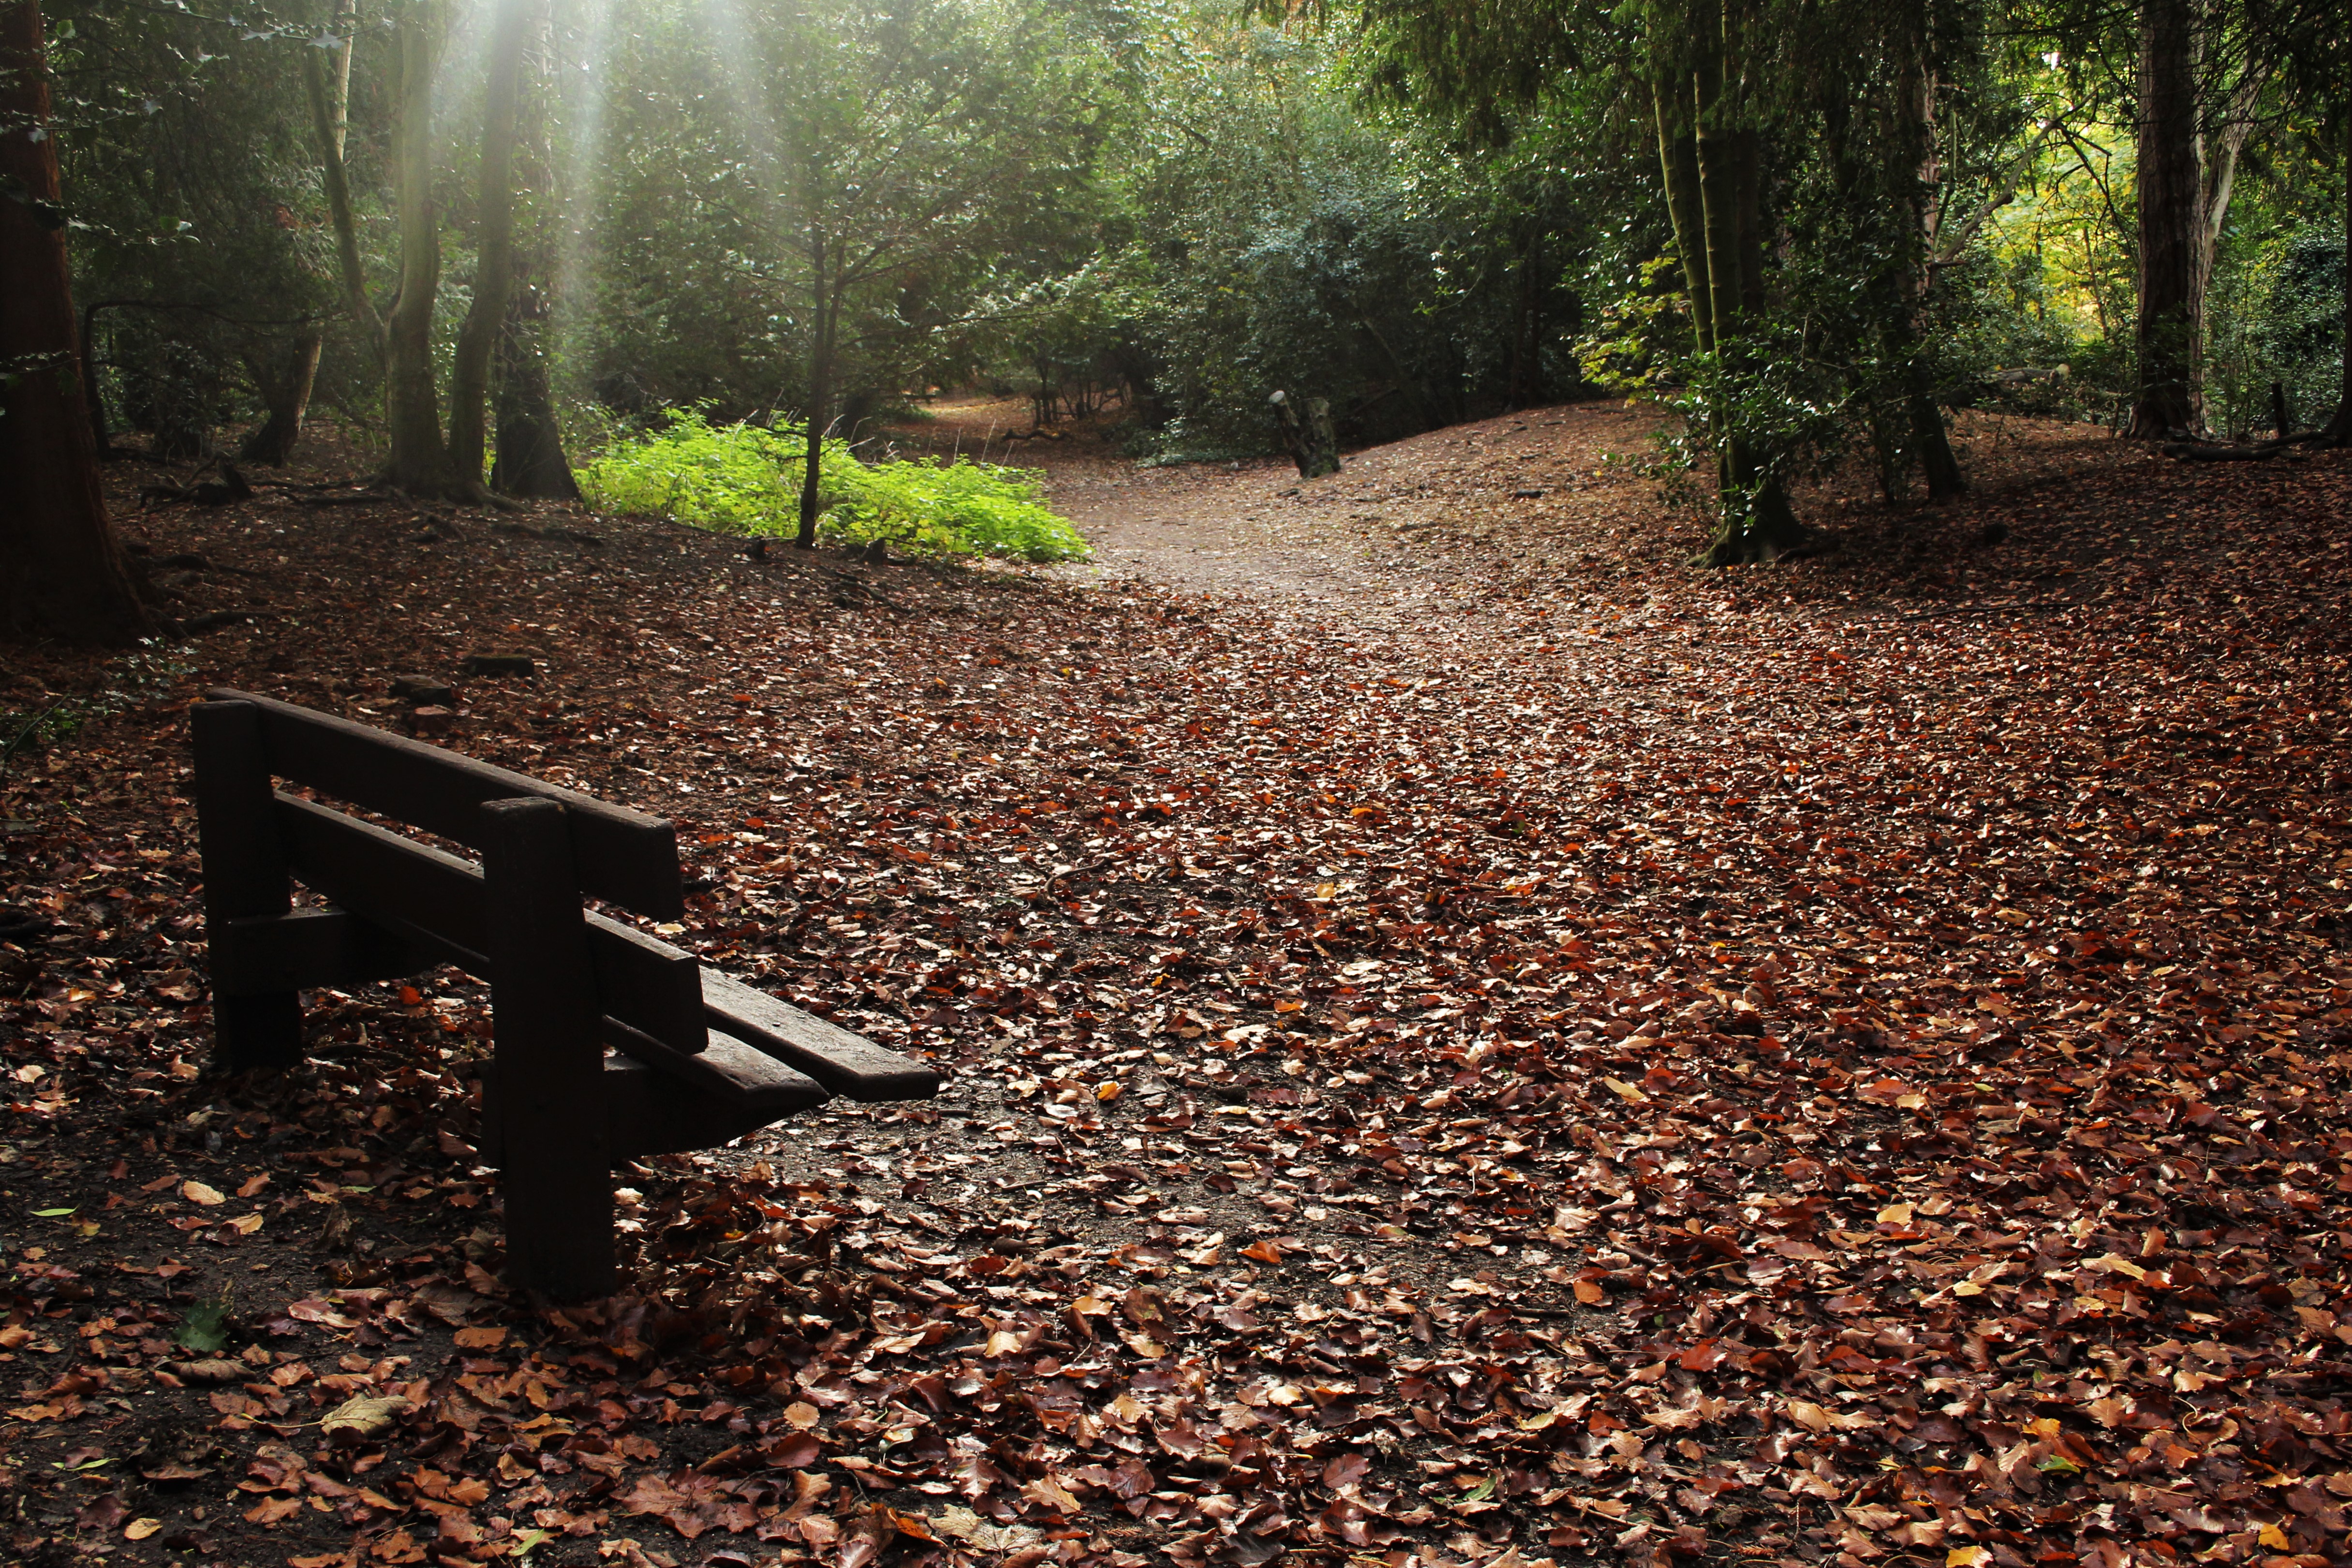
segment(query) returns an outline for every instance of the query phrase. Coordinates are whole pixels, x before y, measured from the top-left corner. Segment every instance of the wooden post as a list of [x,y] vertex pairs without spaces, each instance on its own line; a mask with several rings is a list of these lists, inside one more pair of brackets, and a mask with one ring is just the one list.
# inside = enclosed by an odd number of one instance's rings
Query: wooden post
[[[205,702],[191,709],[200,851],[204,873],[204,907],[208,933],[216,940],[232,918],[281,915],[290,908],[289,875],[276,828],[271,777],[263,748],[259,711],[246,702]],[[300,1060],[302,1043],[299,994],[292,989],[245,995],[225,995],[216,977],[213,998],[216,1062],[227,1071],[289,1066]]]
[[564,1301],[608,1296],[615,1287],[612,1191],[599,1033],[601,1010],[564,808],[552,800],[511,798],[480,807],[495,1039],[492,1087],[496,1097],[509,1282]]

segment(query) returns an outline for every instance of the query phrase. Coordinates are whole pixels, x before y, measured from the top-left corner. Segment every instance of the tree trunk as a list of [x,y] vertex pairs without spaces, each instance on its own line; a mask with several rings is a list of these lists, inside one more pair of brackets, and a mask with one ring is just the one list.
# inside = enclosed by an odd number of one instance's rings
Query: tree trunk
[[512,225],[512,171],[521,55],[536,8],[530,0],[501,0],[492,30],[481,153],[478,257],[473,298],[457,340],[451,376],[448,446],[449,464],[458,479],[479,482],[484,470],[488,382],[492,351],[506,327],[513,268]]
[[563,451],[544,359],[526,324],[546,314],[538,290],[518,283],[499,346],[495,456],[490,483],[494,491],[519,497],[578,501],[582,497]]
[[257,357],[247,361],[268,413],[265,421],[242,444],[239,455],[243,460],[272,466],[283,465],[289,458],[301,435],[323,346],[324,331],[315,328],[307,329],[294,341],[283,368],[274,368]]
[[443,19],[439,5],[418,4],[400,8],[397,37],[399,78],[393,159],[400,253],[400,289],[386,326],[386,411],[391,449],[385,477],[392,486],[412,494],[434,497],[480,492],[478,475],[467,485],[452,468],[443,437],[432,353],[432,320],[439,277],[440,253],[437,217],[432,199],[432,109]]
[[82,308],[79,342],[81,392],[96,456],[103,461],[120,455],[111,442],[105,403],[100,380],[94,329],[99,312],[105,308],[105,301],[89,303]]
[[806,412],[804,470],[795,543],[798,549],[814,549],[817,538],[823,442],[830,402],[833,365],[832,312],[837,305],[827,284],[828,253],[824,240],[818,236],[812,242],[814,311],[809,406]]
[[[1735,373],[1745,319],[1762,311],[1761,235],[1748,231],[1761,228],[1760,156],[1743,113],[1739,42],[1727,6],[1699,13],[1706,28],[1693,78],[1699,208],[1717,377]],[[1711,565],[1771,559],[1795,547],[1805,537],[1766,452],[1759,451],[1752,434],[1710,411],[1715,417],[1720,507],[1717,536],[1701,559]]]
[[2352,444],[2352,134],[2348,134],[2342,162],[2345,183],[2346,262],[2343,330],[2340,359],[2339,405],[2322,434],[2325,443],[2337,446]]
[[1903,150],[1916,175],[1910,183],[1916,204],[1907,236],[1911,248],[1898,288],[1887,338],[1892,354],[1904,368],[1904,402],[1910,445],[1919,459],[1931,501],[1952,500],[1969,487],[1951,448],[1942,411],[1935,401],[1927,368],[1919,359],[1919,324],[1936,279],[1932,262],[1942,228],[1941,172],[1934,125],[1935,78],[1916,52],[1926,48],[1927,18],[1924,5],[1915,5],[1909,15],[1915,29],[1901,96],[1910,145]]
[[336,11],[337,30],[345,41],[335,50],[331,66],[323,64],[316,48],[302,50],[305,88],[314,131],[320,144],[323,184],[336,241],[339,273],[353,324],[367,340],[371,352],[381,364],[384,353],[383,325],[367,297],[365,274],[350,194],[345,158],[352,55],[351,30],[355,24],[356,0],[339,0]]
[[2138,389],[2128,434],[2149,439],[2194,437],[2202,431],[2200,377],[2207,250],[2200,154],[2197,18],[2192,0],[2142,0],[2137,87]]
[[1673,77],[1652,83],[1662,174],[1697,353],[1713,353],[1715,338],[1706,271],[1704,218],[1699,198],[1699,172],[1691,104],[1683,81]]
[[1313,479],[1342,471],[1337,436],[1328,400],[1320,397],[1295,401],[1284,391],[1276,390],[1269,398],[1280,422],[1283,441],[1303,479]]
[[2210,279],[2233,193],[2237,168],[2254,125],[2254,117],[2272,74],[2269,62],[2250,53],[2230,94],[2224,117],[2204,151],[2200,268],[2203,277]]
[[154,623],[138,594],[103,502],[91,423],[83,402],[55,141],[47,133],[50,109],[41,14],[37,0],[0,3],[0,363],[11,372],[0,378],[0,478],[8,500],[0,509],[0,630],[88,643],[125,643],[152,633]]

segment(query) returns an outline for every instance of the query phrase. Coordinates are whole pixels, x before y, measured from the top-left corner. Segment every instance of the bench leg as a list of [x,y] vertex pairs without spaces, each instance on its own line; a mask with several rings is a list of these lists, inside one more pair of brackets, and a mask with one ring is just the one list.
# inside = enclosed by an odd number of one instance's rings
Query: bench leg
[[[208,932],[223,930],[231,918],[280,915],[290,907],[290,878],[276,829],[271,778],[262,742],[258,710],[247,702],[206,702],[191,709],[200,851],[204,872],[204,905]],[[301,1059],[303,1043],[299,995],[294,990],[225,996],[215,976],[213,1001],[216,1064],[229,1071],[291,1066]]]
[[612,1179],[606,1132],[599,1002],[563,807],[552,801],[518,799],[485,803],[482,853],[488,920],[501,1168],[509,1282],[564,1301],[608,1296],[616,1287]]

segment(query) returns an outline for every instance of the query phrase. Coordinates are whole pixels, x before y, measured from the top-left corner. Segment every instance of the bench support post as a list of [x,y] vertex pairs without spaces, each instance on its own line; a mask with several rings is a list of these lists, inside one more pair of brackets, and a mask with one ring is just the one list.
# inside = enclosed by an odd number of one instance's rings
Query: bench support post
[[[252,705],[230,701],[200,703],[191,711],[195,785],[206,927],[209,939],[217,944],[234,918],[284,915],[290,907],[289,871],[275,827],[271,775],[264,751],[258,712]],[[217,1065],[229,1071],[291,1066],[302,1057],[302,1034],[299,993],[291,989],[226,995],[215,966],[212,998]]]
[[600,1006],[564,807],[551,800],[517,799],[484,803],[482,846],[495,1034],[494,1071],[509,1282],[564,1301],[608,1296],[616,1287],[613,1194],[606,1126]]

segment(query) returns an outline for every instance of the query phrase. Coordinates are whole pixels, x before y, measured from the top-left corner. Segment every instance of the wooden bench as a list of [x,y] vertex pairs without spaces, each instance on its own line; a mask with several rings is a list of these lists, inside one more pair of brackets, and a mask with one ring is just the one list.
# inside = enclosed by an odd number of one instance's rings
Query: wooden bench
[[[582,905],[584,896],[659,922],[681,917],[684,892],[671,823],[352,721],[251,694],[219,688],[192,709],[197,805],[218,1062],[230,1071],[291,1065],[303,1054],[299,991],[412,976],[446,963],[490,982],[495,1048],[485,1082],[483,1155],[501,1168],[509,1281],[564,1301],[597,1298],[615,1289],[611,1167],[632,1157],[718,1145],[838,1094],[864,1102],[929,1098],[939,1087],[934,1071],[702,966],[689,954]],[[277,788],[278,779],[475,850],[478,864]],[[327,908],[293,908],[296,882],[331,901]]]

